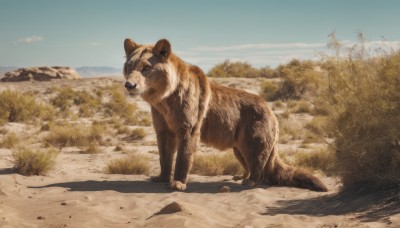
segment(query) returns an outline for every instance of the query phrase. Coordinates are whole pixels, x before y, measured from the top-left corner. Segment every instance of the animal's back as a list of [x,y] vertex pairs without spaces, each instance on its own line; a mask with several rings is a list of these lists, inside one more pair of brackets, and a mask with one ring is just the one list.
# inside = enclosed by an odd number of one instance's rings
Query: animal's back
[[261,97],[244,91],[218,85],[210,82],[211,92],[211,97],[206,117],[203,122],[201,130],[201,140],[205,143],[220,149],[231,148],[238,145],[238,139],[242,134],[251,133],[258,131],[266,137],[275,137],[269,133],[270,127],[277,128],[277,122],[275,116],[266,103]]

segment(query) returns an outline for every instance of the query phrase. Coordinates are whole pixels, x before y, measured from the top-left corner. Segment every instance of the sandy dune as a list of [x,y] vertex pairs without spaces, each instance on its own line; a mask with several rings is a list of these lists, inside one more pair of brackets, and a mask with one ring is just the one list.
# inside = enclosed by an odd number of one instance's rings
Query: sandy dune
[[[384,209],[381,214],[367,213],[372,209],[367,207],[370,195],[354,200],[350,197],[336,195],[341,184],[337,179],[320,176],[330,191],[326,193],[319,193],[297,188],[262,186],[250,190],[233,181],[231,176],[220,176],[210,177],[191,175],[187,191],[183,192],[173,192],[168,189],[166,184],[149,182],[149,177],[141,175],[114,175],[104,174],[104,166],[110,159],[126,156],[120,152],[113,151],[115,146],[102,147],[102,154],[80,154],[78,148],[63,148],[57,159],[56,167],[47,176],[22,176],[12,172],[11,155],[12,151],[8,149],[0,149],[0,227],[400,227],[400,211],[392,210],[388,213]],[[83,88],[103,84],[112,83],[115,79],[105,79],[101,82],[97,79],[83,79],[83,81],[67,82],[23,83],[0,83],[0,91],[9,88],[22,88],[26,91],[36,90],[43,91],[55,83],[59,86],[74,83],[75,88]],[[148,134],[143,141],[135,144],[124,143],[123,146],[134,149],[151,157],[153,175],[158,173],[158,155],[151,152],[157,149],[154,144],[155,136],[151,127],[147,127]],[[233,85],[256,93],[257,81],[237,79]],[[34,127],[8,123],[5,127],[17,132],[25,131],[25,134],[35,134],[35,130],[27,131]],[[139,108],[148,111],[146,104],[137,99]],[[175,211],[165,207],[174,202],[179,206]],[[230,193],[221,193],[220,188],[227,185],[230,189]],[[211,150],[201,146],[200,152]]]

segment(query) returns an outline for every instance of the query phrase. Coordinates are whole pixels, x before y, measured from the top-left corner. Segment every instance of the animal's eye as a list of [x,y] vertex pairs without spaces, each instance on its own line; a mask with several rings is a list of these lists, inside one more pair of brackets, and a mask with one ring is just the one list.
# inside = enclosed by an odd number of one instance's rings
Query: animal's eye
[[149,66],[145,66],[142,68],[142,72],[146,72],[150,70],[152,68]]

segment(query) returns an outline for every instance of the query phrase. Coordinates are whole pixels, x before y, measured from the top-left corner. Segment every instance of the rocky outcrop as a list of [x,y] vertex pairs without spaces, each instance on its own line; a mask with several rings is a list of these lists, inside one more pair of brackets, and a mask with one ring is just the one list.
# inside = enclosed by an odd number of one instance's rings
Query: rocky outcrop
[[54,79],[76,79],[81,78],[80,76],[73,68],[67,67],[53,66],[55,67],[42,67],[22,68],[12,71],[5,73],[4,77],[1,78],[0,81],[5,82],[9,82],[32,81],[48,81]]

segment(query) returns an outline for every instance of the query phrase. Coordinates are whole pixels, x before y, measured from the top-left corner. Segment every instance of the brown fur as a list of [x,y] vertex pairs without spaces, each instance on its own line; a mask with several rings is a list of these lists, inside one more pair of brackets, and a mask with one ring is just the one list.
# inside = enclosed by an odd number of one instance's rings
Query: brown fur
[[[179,190],[185,190],[188,176],[199,139],[203,142],[219,149],[233,148],[235,155],[246,170],[243,181],[243,185],[254,186],[262,181],[276,185],[287,185],[319,191],[328,191],[321,181],[310,173],[284,164],[278,157],[277,144],[279,132],[277,119],[265,101],[260,97],[243,91],[210,83],[200,68],[187,64],[172,53],[170,43],[165,39],[158,41],[155,46],[136,45],[131,39],[126,39],[124,45],[127,58],[124,68],[124,74],[128,82],[134,83],[137,87],[128,90],[131,95],[141,95],[151,106],[154,127],[156,132],[160,156],[161,174],[153,181],[170,181],[170,187]],[[173,160],[176,151],[177,155],[175,165],[174,178],[170,180],[172,172]]]

